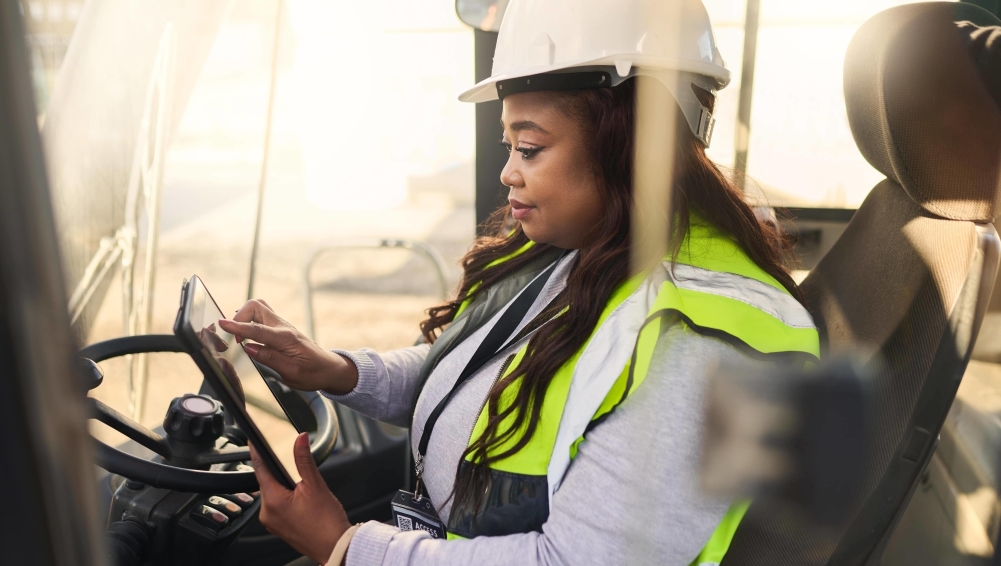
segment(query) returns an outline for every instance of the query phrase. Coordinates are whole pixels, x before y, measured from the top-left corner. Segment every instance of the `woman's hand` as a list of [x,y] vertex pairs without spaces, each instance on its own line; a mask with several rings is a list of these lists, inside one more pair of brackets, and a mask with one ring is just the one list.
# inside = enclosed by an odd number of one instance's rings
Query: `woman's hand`
[[299,552],[320,564],[325,564],[339,539],[351,526],[343,507],[326,485],[311,455],[307,433],[302,433],[295,439],[294,452],[295,464],[302,479],[291,492],[277,481],[261,460],[257,452],[250,446],[253,466],[260,485],[262,503],[258,520],[269,532],[279,537]]
[[276,371],[289,386],[302,390],[324,390],[333,394],[344,394],[353,390],[357,383],[357,369],[350,360],[322,348],[279,316],[263,300],[250,300],[235,315],[233,321],[223,319],[219,321],[219,327],[243,340],[250,339],[257,343],[244,342],[244,349],[250,357]]

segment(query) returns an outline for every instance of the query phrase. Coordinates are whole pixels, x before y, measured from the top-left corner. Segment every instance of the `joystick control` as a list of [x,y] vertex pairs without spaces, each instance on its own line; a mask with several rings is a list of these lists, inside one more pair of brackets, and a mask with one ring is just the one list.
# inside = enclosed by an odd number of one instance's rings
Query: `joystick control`
[[224,416],[221,404],[217,401],[206,396],[193,394],[188,394],[180,397],[173,399],[164,419],[163,426],[166,433],[172,440],[199,445],[211,445],[222,435],[224,428]]

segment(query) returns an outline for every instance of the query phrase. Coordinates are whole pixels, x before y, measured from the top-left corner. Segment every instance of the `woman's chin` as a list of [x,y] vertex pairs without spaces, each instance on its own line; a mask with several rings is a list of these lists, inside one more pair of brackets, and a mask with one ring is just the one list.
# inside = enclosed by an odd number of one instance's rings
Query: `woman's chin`
[[542,230],[539,226],[527,224],[522,222],[523,231],[528,238],[533,242],[537,244],[544,244],[551,245],[558,248],[569,249],[576,249],[577,247],[567,242],[552,230]]
[[520,221],[523,231],[528,238],[535,243],[540,244],[546,244],[550,243],[548,238],[549,234],[547,234],[545,230],[540,230],[540,227],[534,223],[530,222]]

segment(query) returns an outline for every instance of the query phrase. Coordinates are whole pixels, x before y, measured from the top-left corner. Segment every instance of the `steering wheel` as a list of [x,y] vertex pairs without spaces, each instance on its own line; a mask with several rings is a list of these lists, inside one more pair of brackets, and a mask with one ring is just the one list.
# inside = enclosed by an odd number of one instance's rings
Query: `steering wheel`
[[[212,464],[245,462],[251,460],[247,446],[206,447],[192,456],[189,446],[184,446],[145,427],[100,401],[89,397],[91,417],[109,426],[137,443],[162,457],[164,463],[143,459],[114,448],[94,438],[97,464],[109,472],[159,488],[198,493],[231,493],[256,491],[258,484],[254,471],[215,471],[189,468],[207,467]],[[337,416],[332,403],[317,392],[302,392],[289,389],[289,394],[283,397],[284,402],[298,405],[298,407],[287,407],[291,413],[306,411],[316,420],[315,432],[310,432],[310,449],[315,462],[322,463],[333,450],[339,431]],[[87,346],[79,351],[79,356],[96,362],[131,354],[167,352],[172,353],[185,353],[185,349],[175,336],[166,334],[124,337],[113,339]],[[102,376],[98,371],[88,384],[88,390],[100,385]],[[185,467],[173,466],[179,459]],[[267,368],[260,367],[265,371],[277,376]]]

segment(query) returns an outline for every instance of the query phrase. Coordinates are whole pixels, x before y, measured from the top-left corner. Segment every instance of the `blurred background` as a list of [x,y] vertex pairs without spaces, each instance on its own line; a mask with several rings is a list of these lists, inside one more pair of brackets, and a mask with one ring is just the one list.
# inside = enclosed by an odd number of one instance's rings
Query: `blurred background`
[[[460,276],[457,262],[474,238],[475,109],[456,96],[474,82],[474,32],[458,18],[452,0],[383,0],[371,2],[316,0],[173,0],[154,3],[124,0],[22,0],[31,49],[39,125],[45,143],[76,329],[82,345],[130,333],[171,333],[182,280],[195,272],[202,277],[224,311],[234,311],[251,295],[263,299],[292,324],[308,329],[307,293],[311,288],[314,338],[326,348],[389,350],[414,344],[425,309],[443,297],[436,262],[409,249],[371,247],[383,239],[424,242],[443,259],[445,285],[450,292]],[[867,17],[901,2],[893,0],[846,0],[835,3],[762,0],[747,169],[773,206],[856,208],[881,177],[858,153],[847,124],[842,93],[842,64],[848,41]],[[145,361],[121,359],[105,362],[106,383],[94,393],[116,408],[156,427],[169,398],[197,389],[201,377],[185,355],[157,354]],[[746,1],[705,0],[733,80],[720,94],[711,158],[733,167]]]

